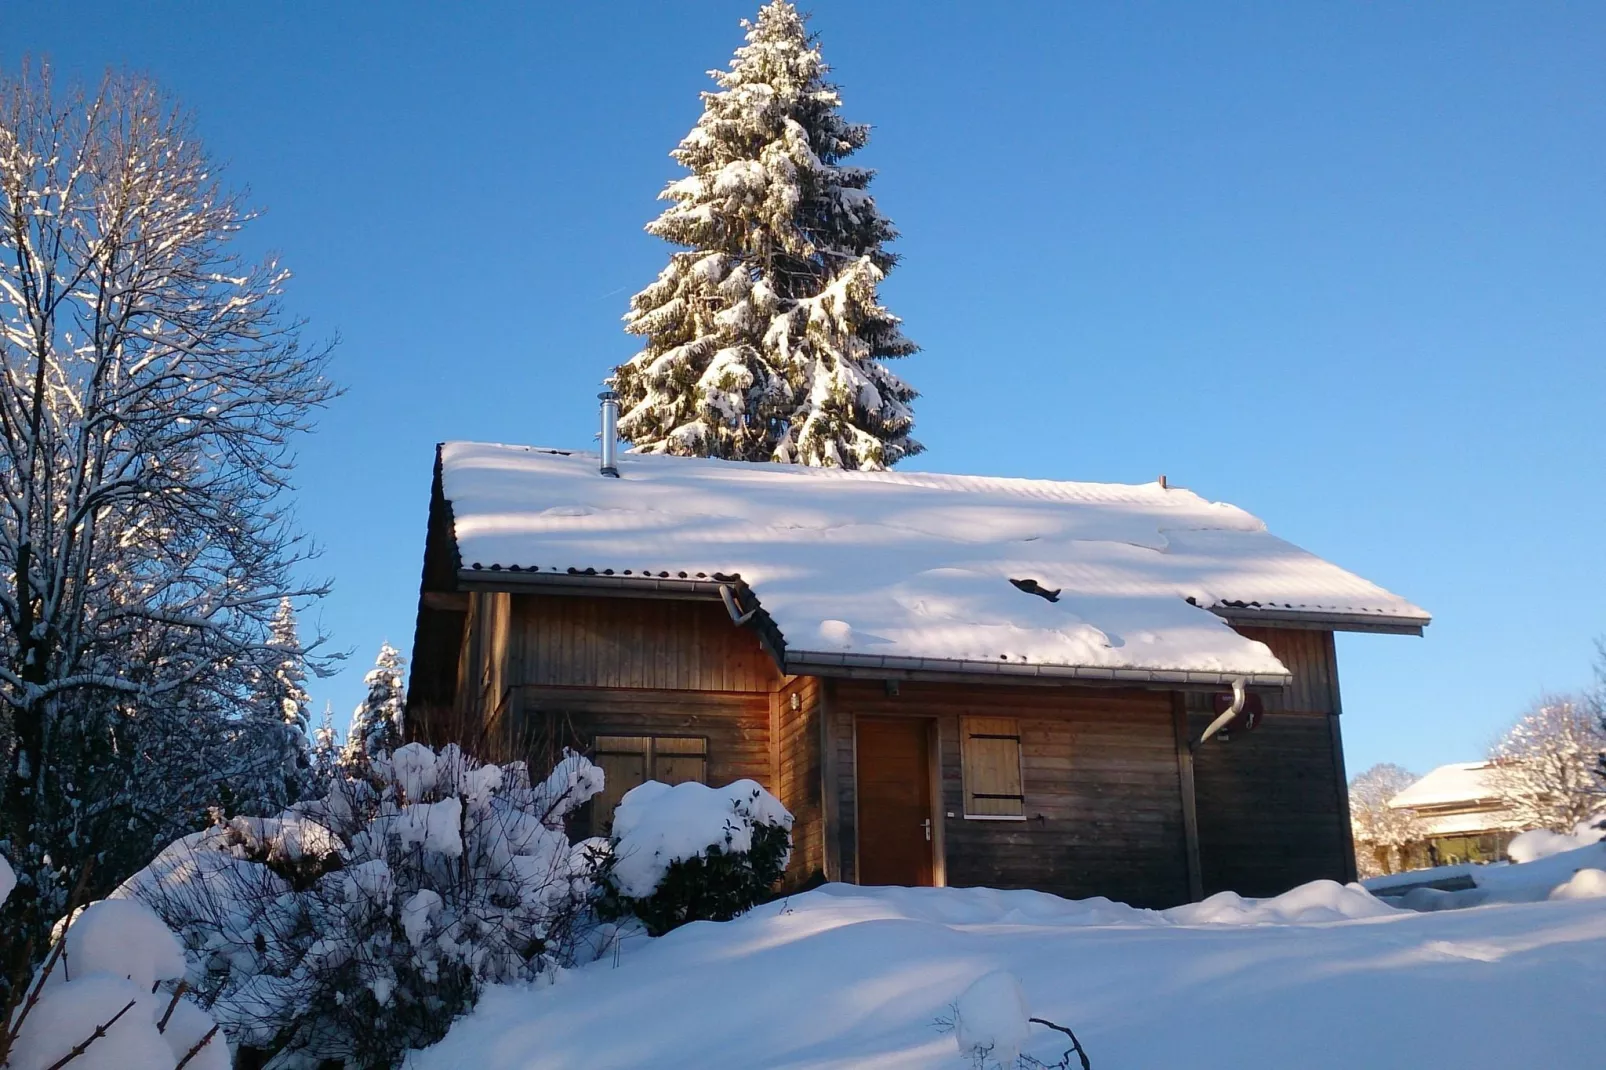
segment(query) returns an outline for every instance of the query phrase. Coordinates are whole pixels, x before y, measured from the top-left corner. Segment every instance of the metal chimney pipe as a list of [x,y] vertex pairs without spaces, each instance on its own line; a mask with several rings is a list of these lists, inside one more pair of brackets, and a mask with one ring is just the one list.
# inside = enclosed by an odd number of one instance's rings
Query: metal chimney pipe
[[601,425],[600,438],[601,474],[606,477],[618,478],[617,461],[617,425],[619,410],[617,393],[611,390],[605,390],[598,395],[601,402]]

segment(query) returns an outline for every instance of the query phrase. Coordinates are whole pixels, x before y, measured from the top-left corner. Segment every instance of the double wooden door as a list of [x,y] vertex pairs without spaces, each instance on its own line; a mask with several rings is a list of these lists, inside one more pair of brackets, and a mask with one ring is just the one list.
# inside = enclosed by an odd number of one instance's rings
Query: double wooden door
[[860,719],[857,723],[856,757],[858,812],[858,883],[866,885],[927,886],[933,884],[935,833],[931,791],[932,768],[929,721],[915,719]]

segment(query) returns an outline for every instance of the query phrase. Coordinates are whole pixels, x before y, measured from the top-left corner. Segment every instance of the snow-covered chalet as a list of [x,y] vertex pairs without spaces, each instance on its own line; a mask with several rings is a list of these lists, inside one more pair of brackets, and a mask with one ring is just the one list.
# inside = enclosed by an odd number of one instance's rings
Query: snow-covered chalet
[[456,741],[490,757],[546,761],[567,745],[594,756],[609,780],[575,834],[606,831],[620,795],[643,780],[761,781],[797,816],[789,887],[825,880],[878,884],[1019,886],[1163,907],[1224,889],[1264,896],[1316,878],[1354,879],[1334,632],[1420,633],[1430,618],[1420,607],[1270,534],[1255,516],[1176,487],[825,469],[625,454],[604,474],[596,453],[452,441],[437,448],[408,709],[410,732],[435,743]]

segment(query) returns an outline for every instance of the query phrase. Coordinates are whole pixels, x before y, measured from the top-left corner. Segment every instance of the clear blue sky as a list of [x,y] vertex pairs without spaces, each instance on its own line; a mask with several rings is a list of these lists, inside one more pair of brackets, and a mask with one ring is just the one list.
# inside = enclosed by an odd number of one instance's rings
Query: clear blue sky
[[[1393,760],[1417,769],[1480,755],[1500,727],[1541,691],[1585,684],[1595,636],[1606,631],[1601,478],[1606,444],[1606,6],[1587,4],[1010,4],[815,2],[813,18],[853,119],[875,124],[863,162],[881,170],[873,192],[904,235],[884,297],[925,350],[896,369],[918,387],[919,468],[1140,483],[1158,475],[1260,514],[1276,532],[1411,598],[1436,614],[1426,638],[1341,637],[1349,768]],[[312,692],[346,719],[379,642],[411,643],[433,444],[448,437],[587,447],[599,380],[634,349],[618,318],[669,251],[641,231],[674,167],[666,154],[697,118],[705,69],[725,64],[758,0],[622,4],[137,4],[0,0],[0,64],[43,54],[64,74],[94,77],[109,64],[151,72],[195,111],[208,144],[267,212],[246,240],[279,250],[298,275],[289,302],[317,334],[342,336],[332,374],[348,388],[301,450],[299,511],[337,588],[316,614],[352,663]]]

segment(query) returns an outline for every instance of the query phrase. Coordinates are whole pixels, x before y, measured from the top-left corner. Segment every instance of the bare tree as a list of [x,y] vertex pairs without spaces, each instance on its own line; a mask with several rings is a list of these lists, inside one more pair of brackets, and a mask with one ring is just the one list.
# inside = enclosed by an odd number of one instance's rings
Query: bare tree
[[[0,844],[20,871],[0,945],[6,975],[16,977],[43,946],[44,927],[65,902],[61,876],[99,845],[84,842],[86,813],[99,804],[106,829],[143,806],[127,747],[143,747],[160,776],[199,775],[201,784],[245,787],[271,749],[255,745],[286,729],[280,712],[252,710],[251,687],[285,659],[269,628],[282,598],[305,599],[323,590],[291,578],[307,551],[282,502],[291,462],[289,440],[333,391],[321,374],[328,350],[302,347],[299,322],[284,317],[279,298],[289,274],[274,261],[247,263],[230,245],[253,214],[220,181],[189,117],[143,77],[112,73],[95,88],[57,91],[48,72],[25,69],[16,78],[0,77],[0,720],[6,763],[0,809]],[[101,785],[96,762],[128,774]]]
[[1491,782],[1524,828],[1546,828],[1560,832],[1570,832],[1578,823],[1597,816],[1606,803],[1606,770],[1602,769],[1601,756],[1606,749],[1606,729],[1597,706],[1589,696],[1550,696],[1539,701],[1528,713],[1519,718],[1492,750]]
[[1395,764],[1384,763],[1375,765],[1352,779],[1349,788],[1350,808],[1358,871],[1363,878],[1383,875],[1403,868],[1405,847],[1424,838],[1423,825],[1411,810],[1389,808],[1388,802],[1417,780],[1418,776]]

